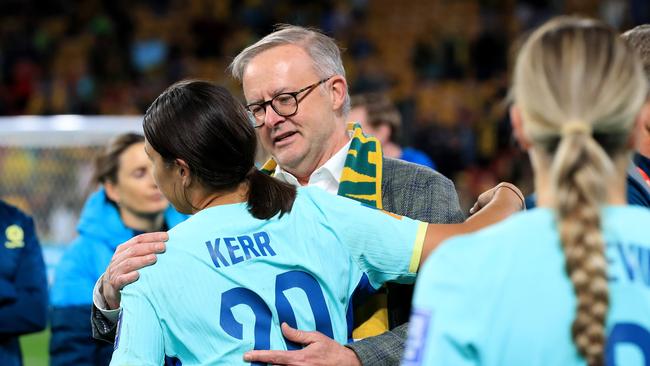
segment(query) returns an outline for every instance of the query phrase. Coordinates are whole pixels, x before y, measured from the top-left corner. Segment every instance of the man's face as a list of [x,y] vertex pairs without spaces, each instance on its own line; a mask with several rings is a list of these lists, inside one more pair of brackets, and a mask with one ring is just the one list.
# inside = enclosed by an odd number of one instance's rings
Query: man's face
[[636,147],[638,152],[646,157],[650,158],[650,100],[645,103],[645,104],[640,113],[639,119],[635,133],[636,133]]
[[[327,142],[331,139],[336,128],[336,124],[331,95],[320,86],[310,91],[306,90],[298,95],[298,110],[293,116],[281,117],[267,104],[263,124],[258,130],[259,138],[262,145],[276,160],[283,169],[291,170],[311,170],[306,173],[311,174],[321,163],[322,158],[331,152],[327,151],[332,144]],[[266,50],[250,60],[243,74],[243,89],[247,104],[270,100],[278,94],[297,91],[320,80],[313,68],[312,61],[305,51],[295,45],[283,45]],[[330,88],[331,80],[324,83],[325,88]]]
[[349,111],[348,120],[353,121],[359,123],[365,135],[371,135],[377,138],[382,146],[384,146],[389,143],[390,139],[391,130],[388,124],[384,123],[374,128],[368,121],[368,109],[364,106],[356,106]]

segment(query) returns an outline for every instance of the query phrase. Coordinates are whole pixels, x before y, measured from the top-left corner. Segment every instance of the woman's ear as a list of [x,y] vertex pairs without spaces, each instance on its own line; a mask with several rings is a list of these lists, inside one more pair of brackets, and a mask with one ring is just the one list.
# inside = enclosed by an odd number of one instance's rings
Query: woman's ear
[[119,204],[120,200],[120,196],[119,191],[116,184],[110,181],[106,181],[103,185],[106,195],[109,199],[117,204]]
[[628,148],[635,149],[645,156],[650,156],[650,98],[644,104],[636,117],[634,126],[628,142]]
[[182,183],[183,187],[188,187],[191,183],[191,175],[190,171],[189,166],[184,160],[180,159],[176,159],[174,162],[176,166],[176,173],[180,179],[181,183]]
[[530,140],[526,137],[523,126],[523,121],[520,109],[515,105],[510,106],[510,117],[511,123],[513,130],[513,134],[519,145],[523,150],[527,151],[531,146]]

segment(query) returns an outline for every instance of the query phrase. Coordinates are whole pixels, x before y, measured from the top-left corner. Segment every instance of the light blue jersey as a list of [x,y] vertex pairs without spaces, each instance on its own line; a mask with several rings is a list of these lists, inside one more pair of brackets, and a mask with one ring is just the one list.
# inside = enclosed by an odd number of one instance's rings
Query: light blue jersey
[[[515,215],[502,223],[470,235],[454,238],[442,244],[423,266],[416,286],[406,351],[403,365],[492,365],[507,366],[586,365],[579,355],[571,337],[571,325],[575,317],[576,300],[572,284],[565,272],[565,262],[552,210],[540,208]],[[607,366],[650,365],[650,237],[646,231],[650,222],[650,210],[639,207],[611,206],[602,210],[608,264],[610,303],[607,325],[608,342],[606,356]]]
[[253,349],[298,349],[297,345],[286,343],[281,333],[280,324],[284,322],[304,330],[317,330],[342,343],[347,342],[351,333],[351,300],[356,290],[365,287],[379,288],[385,281],[414,282],[427,224],[366,207],[355,201],[329,194],[317,188],[300,188],[291,212],[269,220],[257,220],[249,213],[245,203],[213,207],[201,211],[169,231],[166,253],[159,256],[158,263],[140,271],[140,280],[122,290],[122,312],[111,365],[161,365],[165,356],[176,359],[184,365],[243,365],[243,353]]

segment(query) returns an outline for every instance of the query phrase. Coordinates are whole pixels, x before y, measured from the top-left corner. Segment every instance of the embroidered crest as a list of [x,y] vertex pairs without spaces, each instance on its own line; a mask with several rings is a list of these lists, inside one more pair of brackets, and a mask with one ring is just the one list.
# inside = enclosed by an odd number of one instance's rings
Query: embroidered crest
[[24,233],[23,229],[19,226],[14,224],[6,228],[5,232],[5,236],[7,240],[5,243],[5,247],[9,249],[15,249],[24,247]]

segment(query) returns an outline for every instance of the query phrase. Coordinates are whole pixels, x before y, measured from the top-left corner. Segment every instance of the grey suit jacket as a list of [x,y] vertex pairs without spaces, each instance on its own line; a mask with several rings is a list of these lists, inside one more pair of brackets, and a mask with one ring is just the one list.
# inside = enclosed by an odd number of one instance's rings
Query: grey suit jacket
[[[383,208],[390,212],[427,222],[436,223],[456,223],[461,222],[466,218],[460,210],[459,201],[453,183],[447,178],[429,168],[395,159],[383,158],[382,192]],[[355,351],[364,365],[398,365],[404,350],[404,342],[406,338],[407,323],[386,333],[347,345]],[[389,317],[394,325],[404,323],[408,318],[412,289],[412,285],[404,288],[399,285],[391,285],[388,290]],[[110,323],[93,305],[92,320],[93,337],[110,342],[114,342],[116,325]]]
[[[464,221],[465,216],[460,209],[458,197],[453,184],[449,179],[429,168],[395,159],[384,158],[383,163],[382,193],[383,207],[387,211],[419,220],[432,223],[458,223]],[[381,335],[364,339],[347,345],[356,352],[363,365],[399,365],[404,349],[404,343],[406,338],[410,309],[413,285],[406,285],[388,284],[388,308],[389,320],[392,330]]]

